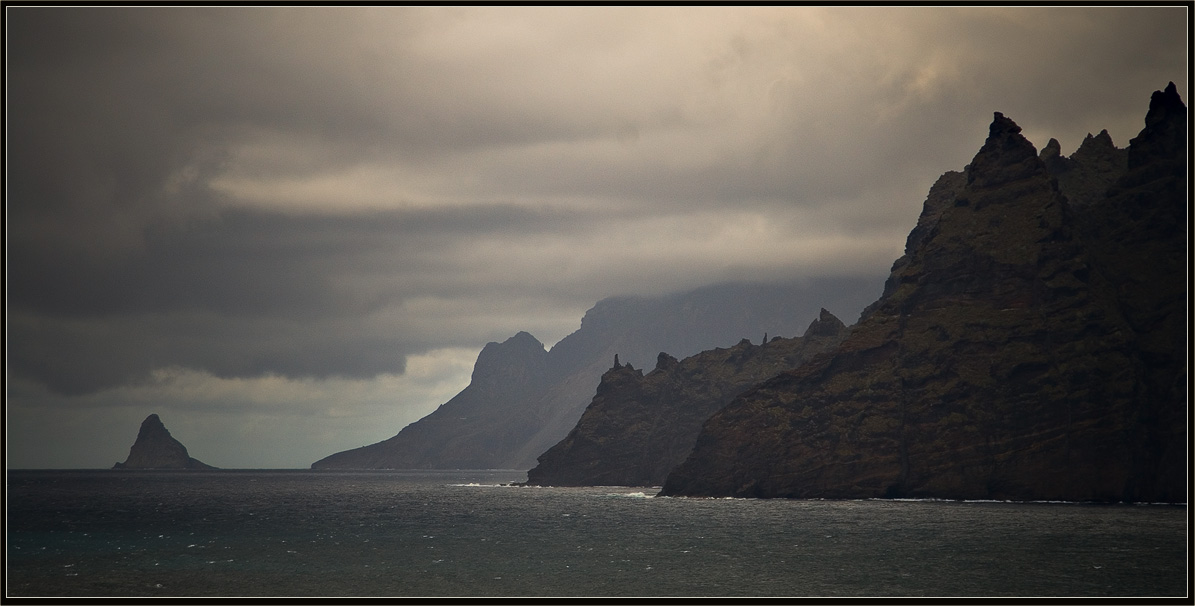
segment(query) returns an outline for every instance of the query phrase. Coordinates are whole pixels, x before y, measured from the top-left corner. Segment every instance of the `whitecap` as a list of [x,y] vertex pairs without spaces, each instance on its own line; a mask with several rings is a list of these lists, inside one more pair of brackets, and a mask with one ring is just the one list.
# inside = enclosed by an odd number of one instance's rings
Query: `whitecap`
[[641,491],[636,492],[624,493],[606,493],[600,496],[608,498],[654,498],[654,495],[649,495]]

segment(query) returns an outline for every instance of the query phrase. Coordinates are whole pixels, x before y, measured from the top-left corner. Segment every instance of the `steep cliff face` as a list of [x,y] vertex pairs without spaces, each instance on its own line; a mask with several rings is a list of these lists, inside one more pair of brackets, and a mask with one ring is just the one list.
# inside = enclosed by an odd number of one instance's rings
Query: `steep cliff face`
[[816,299],[826,299],[825,292],[837,293],[828,303],[857,311],[875,296],[875,280],[855,278],[784,285],[724,284],[658,298],[620,297],[602,300],[586,313],[579,329],[548,350],[530,334],[521,333],[503,343],[489,343],[479,356],[470,385],[431,414],[410,425],[388,440],[329,456],[314,463],[312,468],[484,468],[527,469],[535,466],[537,457],[565,437],[576,425],[614,355],[641,367],[651,362],[661,350],[686,356],[757,333],[795,334],[802,329],[801,313],[817,314]]
[[573,430],[561,441],[539,457],[539,465],[529,471],[527,484],[567,486],[604,485],[659,486],[672,468],[684,460],[706,419],[745,389],[784,370],[792,368],[840,343],[848,331],[841,321],[824,309],[806,330],[803,337],[770,339],[758,346],[745,339],[733,347],[708,350],[682,360],[661,352],[654,370],[647,374],[618,362],[603,375],[594,398]]
[[838,349],[749,390],[709,419],[687,460],[668,477],[662,492],[668,495],[855,498],[895,496],[986,499],[1133,501],[1185,501],[1185,230],[1185,138],[1185,109],[1172,86],[1154,95],[1144,131],[1130,143],[1126,170],[1104,196],[1090,195],[1078,209],[1072,208],[1054,175],[1012,121],[996,113],[986,142],[965,172],[965,185],[933,191],[907,255],[895,264],[884,296],[869,310]]
[[1172,478],[1185,477],[1190,454],[1186,447],[1188,420],[1188,302],[1187,279],[1189,208],[1186,109],[1173,83],[1152,95],[1145,128],[1129,144],[1127,170],[1098,203],[1080,213],[1076,224],[1094,268],[1108,279],[1117,308],[1130,330],[1134,341],[1137,399],[1130,439],[1140,447],[1134,452],[1134,466],[1147,470],[1132,479],[1145,494],[1175,491]]
[[173,437],[163,424],[157,414],[151,414],[141,424],[138,435],[125,462],[119,462],[114,465],[113,469],[171,469],[210,470],[215,468],[190,457],[185,446]]

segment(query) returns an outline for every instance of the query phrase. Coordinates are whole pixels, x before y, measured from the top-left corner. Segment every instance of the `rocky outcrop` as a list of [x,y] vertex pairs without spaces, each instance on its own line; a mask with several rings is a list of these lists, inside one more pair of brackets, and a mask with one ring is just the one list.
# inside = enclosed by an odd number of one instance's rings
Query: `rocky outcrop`
[[311,466],[318,469],[439,468],[481,468],[528,469],[536,465],[536,458],[562,439],[575,427],[614,355],[640,368],[649,365],[662,350],[684,357],[755,334],[795,334],[803,328],[800,318],[817,314],[816,301],[858,311],[875,296],[878,280],[852,278],[781,285],[723,284],[659,298],[615,297],[600,301],[583,316],[581,327],[548,350],[529,333],[521,333],[502,343],[489,343],[479,355],[470,385],[429,415],[404,428],[388,440],[325,457]]
[[117,462],[112,469],[170,469],[193,470],[212,470],[216,468],[190,457],[185,446],[173,437],[163,424],[157,414],[150,414],[142,423],[135,441],[125,462]]
[[1041,152],[1040,156],[1049,173],[1057,179],[1059,186],[1072,209],[1084,207],[1103,198],[1110,187],[1124,175],[1128,167],[1128,151],[1115,147],[1107,130],[1102,130],[1097,136],[1088,135],[1071,157],[1060,156],[1060,143],[1055,139],[1051,139]]
[[767,339],[757,346],[745,339],[733,347],[708,350],[679,361],[666,353],[660,353],[654,370],[647,374],[617,362],[604,374],[593,399],[574,429],[561,441],[539,457],[539,464],[528,472],[527,485],[583,486],[596,485],[661,486],[668,473],[687,456],[705,420],[745,389],[838,345],[848,332],[842,322],[823,308],[818,319],[812,322],[802,337]]
[[1145,128],[1128,149],[1127,168],[1106,191],[1073,208],[1063,185],[1010,119],[996,113],[987,140],[965,172],[965,185],[925,205],[925,229],[895,266],[885,292],[836,351],[781,374],[742,394],[707,421],[689,457],[665,480],[662,495],[823,498],[922,497],[979,499],[1186,502],[1185,229],[1186,199],[1185,108],[1172,86],[1153,95]]

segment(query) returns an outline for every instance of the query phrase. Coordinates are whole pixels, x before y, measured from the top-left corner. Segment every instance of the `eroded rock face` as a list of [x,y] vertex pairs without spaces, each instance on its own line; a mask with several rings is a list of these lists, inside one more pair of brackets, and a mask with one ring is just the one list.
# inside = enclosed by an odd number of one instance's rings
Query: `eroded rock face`
[[527,484],[566,486],[618,485],[629,486],[661,486],[668,473],[688,455],[704,421],[745,389],[838,345],[848,332],[840,320],[822,308],[819,318],[811,323],[802,337],[767,339],[759,346],[745,339],[733,347],[708,350],[682,360],[660,352],[655,369],[647,374],[618,363],[604,374],[593,399],[575,427],[565,438],[539,457],[539,465],[529,471]]
[[1015,123],[997,112],[987,140],[968,168],[964,187],[940,189],[923,214],[925,229],[895,266],[885,293],[832,355],[822,356],[751,389],[709,419],[687,460],[668,477],[663,495],[825,498],[920,497],[980,499],[1185,502],[1185,452],[1185,231],[1185,146],[1176,144],[1186,131],[1185,112],[1172,86],[1154,95],[1144,131],[1130,143],[1127,170],[1105,194],[1074,210],[1054,177]]
[[141,424],[138,435],[125,462],[115,464],[114,469],[173,469],[208,470],[216,468],[190,457],[185,446],[173,437],[163,424],[157,414],[151,414]]

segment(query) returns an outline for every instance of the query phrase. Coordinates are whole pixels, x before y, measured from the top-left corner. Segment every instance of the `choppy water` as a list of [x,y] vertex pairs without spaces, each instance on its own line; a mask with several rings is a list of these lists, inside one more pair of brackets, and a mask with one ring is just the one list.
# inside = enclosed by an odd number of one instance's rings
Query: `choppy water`
[[1185,596],[1188,588],[1187,507],[896,501],[815,501],[653,498],[654,490],[622,487],[544,488],[503,485],[524,480],[525,472],[321,472],[290,470],[197,472],[15,471],[7,472],[7,596],[1053,596]]

